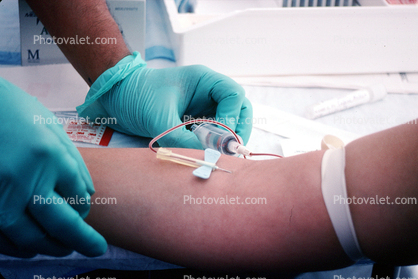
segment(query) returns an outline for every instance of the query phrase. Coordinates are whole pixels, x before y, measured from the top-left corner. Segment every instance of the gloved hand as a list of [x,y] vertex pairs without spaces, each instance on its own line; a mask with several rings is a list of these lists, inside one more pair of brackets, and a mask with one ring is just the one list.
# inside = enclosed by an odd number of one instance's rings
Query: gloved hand
[[[33,97],[29,95],[10,83],[0,78],[0,220],[0,253],[20,257],[31,257],[38,253],[56,256],[64,256],[75,250],[87,256],[97,256],[103,254],[107,248],[106,240],[82,219],[89,213],[90,203],[82,202],[81,198],[89,198],[94,192],[92,180],[81,156],[64,131],[62,125],[52,123],[58,123],[57,118]],[[78,200],[80,204],[70,205],[71,201],[67,204],[62,198],[73,198]]]
[[[252,108],[250,102],[245,98],[243,88],[231,79],[203,66],[191,66],[161,69],[148,69],[138,53],[123,58],[117,65],[103,73],[93,84],[86,98],[86,102],[77,108],[79,115],[90,119],[115,117],[118,125],[107,125],[114,129],[127,134],[148,137],[154,137],[172,127],[192,118],[203,117],[211,117],[225,124],[237,132],[246,143],[249,139],[252,127]],[[158,141],[161,146],[169,146],[193,148],[203,148],[194,134],[184,127],[169,134]]]

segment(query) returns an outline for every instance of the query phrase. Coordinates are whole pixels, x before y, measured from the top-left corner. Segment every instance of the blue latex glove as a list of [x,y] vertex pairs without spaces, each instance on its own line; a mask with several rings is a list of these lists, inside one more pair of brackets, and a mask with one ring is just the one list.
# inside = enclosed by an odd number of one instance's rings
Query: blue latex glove
[[[90,204],[86,202],[73,205],[64,202],[63,198],[87,198],[94,193],[92,180],[81,156],[70,140],[60,124],[41,124],[36,119],[44,119],[44,122],[57,120],[53,114],[34,98],[0,77],[0,222],[0,253],[21,257],[31,257],[38,253],[57,256],[64,256],[75,250],[87,256],[97,256],[106,252],[107,246],[105,239],[83,220],[89,212]],[[42,203],[41,198],[46,199]]]
[[[86,102],[77,108],[79,115],[90,119],[115,117],[118,125],[107,125],[114,129],[127,134],[148,137],[153,137],[191,118],[204,117],[211,117],[227,125],[239,134],[246,144],[249,139],[252,127],[252,108],[250,102],[244,96],[244,89],[231,79],[204,66],[191,66],[161,69],[148,69],[137,51],[133,54],[124,58],[117,65],[103,73],[93,84],[86,98]],[[168,135],[157,142],[162,146],[172,146],[198,149],[203,148],[195,135],[184,127]]]

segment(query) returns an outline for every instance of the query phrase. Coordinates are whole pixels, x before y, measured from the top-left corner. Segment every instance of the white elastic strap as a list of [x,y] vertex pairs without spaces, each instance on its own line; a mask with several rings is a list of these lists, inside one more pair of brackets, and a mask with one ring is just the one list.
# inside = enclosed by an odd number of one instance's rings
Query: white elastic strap
[[339,201],[343,200],[347,200],[347,193],[345,175],[345,151],[343,147],[342,148],[330,149],[325,152],[322,161],[321,171],[322,179],[322,192],[326,207],[335,231],[341,245],[344,250],[351,260],[357,261],[364,257],[359,245],[356,235],[348,203],[334,202],[334,197],[339,197]]

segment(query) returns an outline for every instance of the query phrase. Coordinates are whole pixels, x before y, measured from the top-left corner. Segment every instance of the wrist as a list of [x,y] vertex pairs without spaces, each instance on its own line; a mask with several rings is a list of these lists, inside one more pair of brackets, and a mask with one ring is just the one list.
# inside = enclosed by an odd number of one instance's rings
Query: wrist
[[106,110],[104,108],[100,103],[98,99],[102,96],[110,91],[114,85],[123,80],[137,70],[146,66],[146,62],[141,57],[140,53],[135,52],[131,55],[128,55],[124,57],[113,66],[103,72],[95,81],[92,85],[86,97],[84,104],[77,107],[78,114],[82,117],[88,117],[92,119],[109,117]]
[[88,80],[89,86],[92,86],[95,81],[103,74],[108,70],[114,67],[120,62],[124,60],[126,58],[132,56],[132,52],[130,52],[127,48],[126,50],[122,50],[114,52],[109,53],[103,60],[104,61],[100,68],[97,68],[90,76],[89,74]]

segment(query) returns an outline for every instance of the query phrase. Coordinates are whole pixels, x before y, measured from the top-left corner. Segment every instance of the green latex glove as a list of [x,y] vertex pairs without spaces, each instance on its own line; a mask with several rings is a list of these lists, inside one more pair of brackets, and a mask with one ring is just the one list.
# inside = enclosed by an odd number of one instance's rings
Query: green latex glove
[[[138,53],[123,58],[117,65],[103,73],[93,84],[86,98],[86,102],[77,108],[79,115],[90,119],[115,117],[118,125],[107,125],[116,130],[127,134],[148,137],[153,137],[191,118],[204,117],[218,120],[231,128],[239,134],[246,144],[250,136],[252,127],[252,108],[250,102],[245,98],[243,88],[231,79],[204,66],[191,66],[160,69],[149,69]],[[162,146],[193,148],[203,148],[194,134],[184,127],[167,135],[158,142]]]
[[[90,204],[86,202],[74,205],[64,202],[63,198],[89,198],[94,192],[92,180],[81,156],[66,134],[62,126],[56,120],[55,116],[33,97],[0,77],[0,230],[0,253],[21,257],[31,257],[38,253],[56,256],[64,256],[75,250],[87,256],[97,256],[103,254],[107,248],[106,240],[83,220],[89,212]],[[55,119],[55,124],[44,124]],[[41,197],[45,199],[42,203]],[[43,118],[44,122],[39,121]]]

